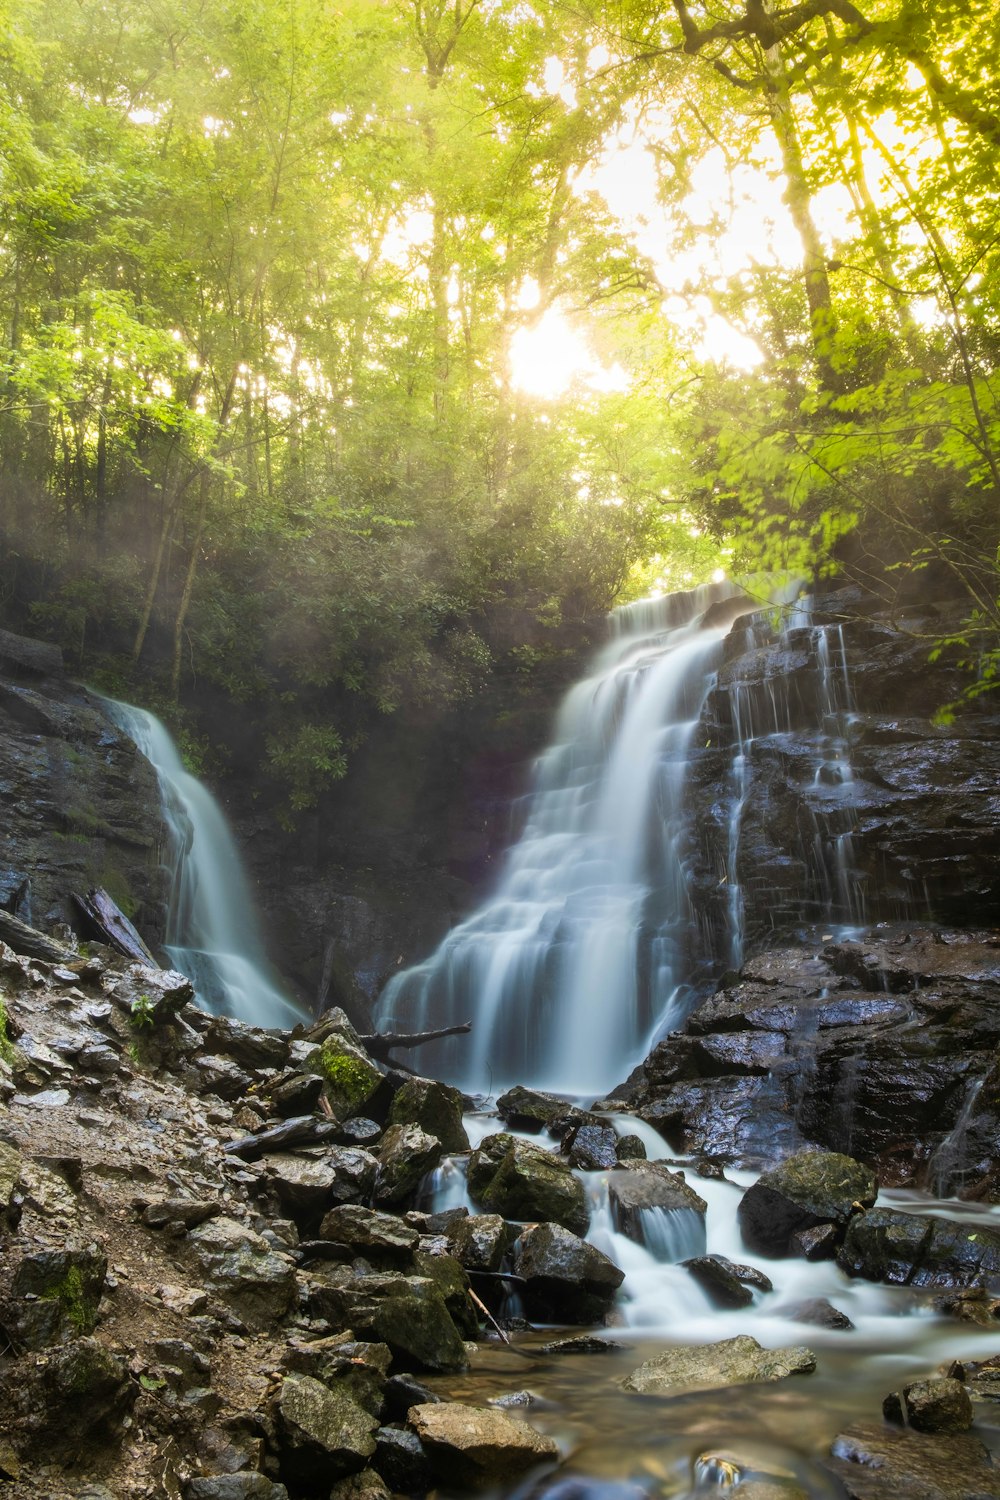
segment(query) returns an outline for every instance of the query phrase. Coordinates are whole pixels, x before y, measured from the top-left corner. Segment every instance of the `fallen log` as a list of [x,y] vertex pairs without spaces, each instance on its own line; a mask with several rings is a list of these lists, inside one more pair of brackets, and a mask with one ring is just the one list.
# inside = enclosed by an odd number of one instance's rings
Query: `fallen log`
[[444,1028],[418,1033],[374,1033],[359,1036],[359,1040],[370,1056],[383,1061],[387,1060],[389,1054],[393,1049],[417,1047],[441,1039],[455,1035],[466,1034],[471,1031],[471,1021]]
[[249,1161],[255,1160],[271,1151],[282,1151],[291,1147],[319,1144],[337,1135],[342,1127],[334,1120],[320,1119],[312,1115],[294,1117],[277,1125],[266,1128],[224,1145],[225,1154]]
[[33,928],[8,912],[0,908],[0,939],[16,952],[28,957],[55,963],[66,963],[79,957],[73,950]]
[[156,969],[160,966],[134,926],[103,888],[93,888],[84,896],[74,893],[72,898],[100,939],[127,957]]

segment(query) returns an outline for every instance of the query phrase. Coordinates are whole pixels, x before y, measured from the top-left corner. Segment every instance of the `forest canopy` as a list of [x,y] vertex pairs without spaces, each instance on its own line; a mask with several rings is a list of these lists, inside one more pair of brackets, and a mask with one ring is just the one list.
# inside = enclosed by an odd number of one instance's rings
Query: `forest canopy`
[[996,398],[1000,115],[994,71],[998,5],[924,0],[735,0],[559,4],[544,0],[240,0],[8,0],[0,52],[0,380],[0,613],[62,642],[88,671],[148,699],[183,699],[197,683],[263,707],[263,756],[294,814],[344,771],[372,716],[464,701],[494,673],[521,674],[561,648],[565,628],[639,592],[697,582],[719,568],[846,574],[892,597],[924,569],[947,576],[969,604],[964,646],[974,690],[991,686],[996,665],[1000,434]]

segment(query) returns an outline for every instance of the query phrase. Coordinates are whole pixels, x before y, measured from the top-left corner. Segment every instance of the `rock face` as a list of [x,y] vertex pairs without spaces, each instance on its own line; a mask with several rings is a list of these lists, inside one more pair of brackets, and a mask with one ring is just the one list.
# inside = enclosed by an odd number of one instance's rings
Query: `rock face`
[[811,1144],[873,1162],[882,1185],[930,1185],[940,1193],[989,1198],[999,1186],[994,1142],[1000,1130],[1000,1075],[995,1062],[1000,1042],[1000,941],[995,933],[943,931],[908,925],[858,940],[773,950],[749,960],[737,976],[691,1015],[684,1029],[660,1042],[647,1059],[632,1093],[632,1108],[663,1131],[676,1148],[747,1166],[769,1166]]
[[815,1355],[802,1346],[767,1351],[752,1337],[743,1335],[712,1344],[693,1346],[677,1346],[643,1364],[621,1382],[622,1389],[642,1394],[662,1394],[688,1389],[708,1389],[739,1384],[776,1381],[794,1374],[808,1373],[816,1367]]
[[[961,615],[946,605],[913,608],[903,620],[880,613],[874,599],[846,590],[818,601],[808,625],[777,638],[760,615],[737,623],[726,642],[726,658],[695,738],[699,747],[686,794],[694,811],[690,853],[695,905],[706,930],[719,934],[728,924],[729,885],[739,883],[748,949],[812,921],[837,920],[866,921],[893,920],[902,912],[962,926],[993,922],[1000,893],[1000,741],[995,705],[983,702],[947,727],[932,724],[934,711],[958,695],[963,679],[945,657],[935,667],[928,664],[929,643]],[[732,752],[742,726],[744,799],[734,868],[729,868]],[[849,875],[838,891],[831,853],[846,834]],[[831,709],[846,715],[839,745],[829,745]],[[727,885],[719,886],[718,870],[727,869]]]
[[153,946],[161,942],[164,934],[167,876],[159,857],[166,840],[156,775],[131,741],[109,723],[98,702],[63,676],[60,652],[53,646],[0,632],[0,775],[5,811],[0,836],[0,906],[41,928],[75,919],[69,893],[103,885]]

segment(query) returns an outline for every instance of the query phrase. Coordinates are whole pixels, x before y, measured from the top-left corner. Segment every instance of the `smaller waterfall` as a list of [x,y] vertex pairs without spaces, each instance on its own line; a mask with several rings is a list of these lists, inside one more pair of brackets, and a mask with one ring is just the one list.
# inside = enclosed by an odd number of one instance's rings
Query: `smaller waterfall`
[[134,706],[104,698],[107,714],[135,743],[157,771],[170,842],[171,883],[165,949],[174,967],[191,980],[205,1008],[264,1027],[291,1026],[302,1019],[301,1012],[282,991],[270,968],[260,937],[255,907],[236,844],[219,805],[209,790],[185,769],[169,732],[155,716]]

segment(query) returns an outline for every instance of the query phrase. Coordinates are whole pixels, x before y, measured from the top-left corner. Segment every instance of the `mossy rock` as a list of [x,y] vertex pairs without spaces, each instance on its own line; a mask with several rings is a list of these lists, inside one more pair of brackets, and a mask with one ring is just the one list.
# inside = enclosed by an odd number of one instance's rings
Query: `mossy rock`
[[488,1212],[499,1214],[507,1220],[556,1222],[580,1236],[586,1234],[589,1222],[585,1190],[568,1165],[552,1153],[505,1132],[486,1138],[470,1158],[468,1184],[473,1201]]
[[324,1093],[336,1118],[341,1121],[362,1113],[384,1085],[384,1076],[363,1050],[353,1044],[338,1031],[325,1039],[307,1059],[307,1070],[320,1074],[324,1079]]
[[446,1154],[465,1153],[471,1148],[462,1120],[463,1102],[459,1089],[425,1078],[412,1078],[399,1089],[393,1099],[388,1118],[388,1124],[416,1124],[429,1135],[437,1138]]
[[67,1339],[91,1333],[95,1326],[107,1268],[106,1256],[93,1246],[85,1249],[40,1252],[23,1258],[13,1279],[8,1317],[15,1336],[28,1347],[37,1349]]

